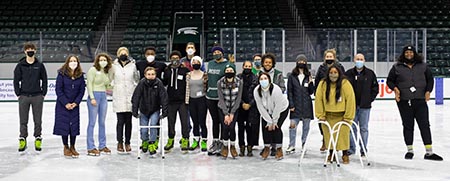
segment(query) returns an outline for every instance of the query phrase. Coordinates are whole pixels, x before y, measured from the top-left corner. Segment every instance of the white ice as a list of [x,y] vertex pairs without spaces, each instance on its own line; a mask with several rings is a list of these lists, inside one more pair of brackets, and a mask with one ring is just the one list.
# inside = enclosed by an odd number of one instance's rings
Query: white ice
[[[446,101],[444,105],[435,105],[433,100],[428,103],[430,111],[430,120],[433,142],[433,150],[444,158],[442,162],[424,160],[425,149],[423,145],[418,127],[416,126],[414,145],[415,156],[413,160],[407,160],[403,159],[406,149],[403,140],[401,120],[395,102],[391,100],[377,101],[373,105],[369,127],[369,150],[368,155],[372,165],[361,167],[357,156],[351,156],[350,164],[339,167],[332,165],[325,168],[322,163],[326,155],[319,152],[321,141],[320,133],[317,125],[312,125],[308,141],[309,146],[303,164],[299,167],[299,152],[292,155],[285,155],[283,160],[278,161],[271,157],[264,161],[258,156],[262,147],[254,151],[255,157],[239,157],[235,159],[228,158],[227,160],[214,156],[208,156],[204,153],[198,152],[182,154],[179,149],[178,141],[181,134],[180,123],[177,121],[177,132],[175,148],[173,152],[166,154],[166,159],[156,158],[149,158],[148,154],[143,154],[141,159],[137,160],[138,133],[136,120],[134,120],[132,140],[133,152],[129,155],[118,155],[116,151],[116,117],[112,110],[111,102],[109,103],[107,121],[107,146],[114,151],[110,155],[102,155],[98,157],[86,156],[86,140],[87,110],[85,101],[81,105],[81,134],[77,140],[77,149],[81,154],[78,159],[68,159],[63,156],[61,138],[52,134],[54,122],[54,102],[44,102],[43,127],[43,150],[41,154],[34,153],[33,136],[28,137],[28,152],[23,155],[17,154],[19,129],[18,112],[18,102],[0,103],[0,179],[5,180],[149,180],[298,180],[444,180],[450,180],[449,160],[450,156],[450,121],[449,114],[450,102]],[[288,133],[288,119],[282,127],[284,135],[284,150],[289,140]],[[30,114],[29,129],[29,135],[33,135],[33,122]],[[298,129],[297,143],[300,143],[301,129]],[[208,128],[212,123],[208,117]],[[212,130],[209,130],[209,138],[211,138]],[[166,126],[163,134],[167,134]],[[98,146],[97,136],[94,137]]]

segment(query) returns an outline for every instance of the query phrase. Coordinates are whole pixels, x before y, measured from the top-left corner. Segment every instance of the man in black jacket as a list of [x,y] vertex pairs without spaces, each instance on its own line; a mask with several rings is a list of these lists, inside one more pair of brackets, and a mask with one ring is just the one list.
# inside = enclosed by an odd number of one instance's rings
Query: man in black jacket
[[181,122],[182,134],[181,145],[181,149],[184,153],[188,151],[189,139],[189,126],[188,107],[185,103],[186,89],[186,76],[189,71],[180,61],[181,55],[180,51],[174,50],[169,56],[171,64],[165,69],[163,82],[166,87],[167,85],[167,92],[169,97],[168,116],[168,120],[169,138],[167,143],[164,148],[167,152],[172,149],[174,144],[175,130],[176,116],[178,111]]
[[388,87],[395,92],[395,97],[402,121],[404,140],[407,147],[407,152],[404,158],[407,159],[412,159],[414,155],[413,149],[414,131],[414,121],[415,119],[419,127],[424,145],[426,149],[426,153],[424,159],[441,161],[444,159],[432,151],[432,142],[427,102],[430,98],[430,94],[433,88],[434,82],[431,72],[427,65],[423,60],[422,56],[418,55],[413,46],[409,45],[403,48],[403,52],[399,57],[396,64],[393,65],[388,75],[387,82]]
[[[345,74],[352,85],[355,93],[356,107],[356,114],[354,119],[354,123],[358,124],[360,129],[361,137],[364,144],[359,146],[363,146],[367,152],[368,134],[368,124],[370,116],[371,104],[375,99],[379,91],[377,78],[374,72],[370,69],[364,66],[365,58],[363,54],[359,53],[354,56],[355,67],[350,69],[345,72]],[[350,136],[350,147],[349,154],[354,154],[356,150],[354,141],[352,136]],[[357,130],[355,125],[353,125],[353,129],[356,134]],[[361,147],[360,154],[365,155]]]
[[26,139],[28,135],[28,127],[27,129],[29,110],[31,104],[34,122],[35,151],[41,151],[41,146],[42,140],[41,136],[42,124],[42,111],[44,98],[47,92],[47,73],[44,65],[35,58],[36,50],[36,45],[29,43],[25,43],[24,48],[25,57],[21,59],[15,68],[14,73],[14,87],[15,93],[18,98],[19,106],[20,132],[19,145],[18,152],[23,152],[27,147]]
[[155,47],[150,46],[150,47],[145,48],[144,54],[146,58],[146,60],[142,60],[136,63],[136,66],[140,74],[140,79],[144,78],[144,70],[148,67],[154,67],[156,71],[157,75],[157,78],[163,80],[163,76],[162,74],[166,67],[166,64],[163,62],[155,61],[156,51]]

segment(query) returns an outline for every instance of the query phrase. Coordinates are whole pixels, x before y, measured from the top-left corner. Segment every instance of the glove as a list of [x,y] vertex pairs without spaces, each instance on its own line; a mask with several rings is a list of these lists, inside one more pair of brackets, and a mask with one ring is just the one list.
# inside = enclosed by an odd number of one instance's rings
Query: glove
[[133,117],[138,118],[141,116],[137,113],[135,112],[132,113]]

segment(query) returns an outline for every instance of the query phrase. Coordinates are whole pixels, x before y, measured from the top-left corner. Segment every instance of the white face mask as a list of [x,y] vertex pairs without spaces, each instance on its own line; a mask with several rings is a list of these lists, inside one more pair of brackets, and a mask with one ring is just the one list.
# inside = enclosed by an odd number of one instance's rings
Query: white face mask
[[154,61],[155,57],[154,55],[150,55],[146,57],[147,61],[150,63]]
[[187,52],[188,55],[193,55],[195,52],[196,51],[192,49],[188,49]]
[[107,65],[108,64],[107,61],[99,61],[99,63],[100,67],[105,68]]
[[69,67],[73,70],[75,70],[77,68],[78,64],[78,62],[69,62]]

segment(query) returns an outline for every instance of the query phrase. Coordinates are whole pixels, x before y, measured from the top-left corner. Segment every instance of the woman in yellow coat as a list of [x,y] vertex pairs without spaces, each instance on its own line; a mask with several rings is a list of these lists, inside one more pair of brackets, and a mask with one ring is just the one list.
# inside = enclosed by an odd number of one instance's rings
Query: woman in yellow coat
[[[356,107],[354,92],[351,83],[345,78],[343,73],[337,66],[333,65],[326,71],[326,77],[319,82],[316,92],[315,103],[315,115],[319,120],[326,121],[333,127],[337,122],[344,121],[351,123],[354,118]],[[339,133],[339,136],[336,147],[337,151],[343,150],[342,158],[344,164],[349,164],[349,157],[347,151],[350,145],[349,139],[350,133],[350,129],[346,126],[342,126]],[[328,147],[330,139],[330,134],[328,128],[324,125],[322,125],[326,146]],[[331,156],[334,151],[330,149],[330,155],[327,160],[331,163]]]

